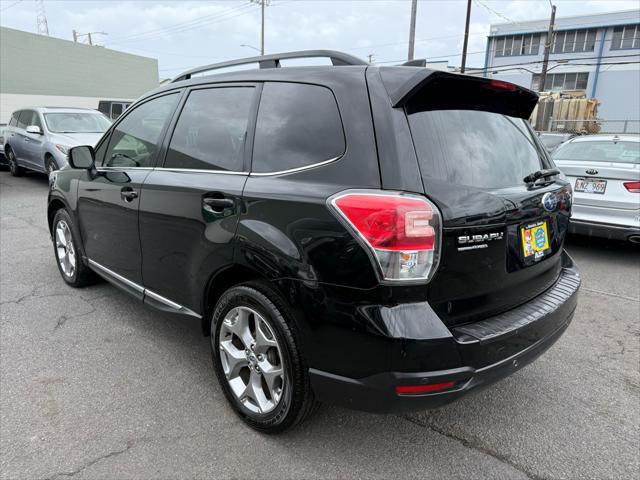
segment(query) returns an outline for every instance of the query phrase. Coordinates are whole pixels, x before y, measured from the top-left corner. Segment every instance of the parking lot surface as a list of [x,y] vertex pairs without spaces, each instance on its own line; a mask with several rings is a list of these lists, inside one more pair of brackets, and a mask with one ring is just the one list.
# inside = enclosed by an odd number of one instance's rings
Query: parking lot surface
[[263,436],[244,426],[228,407],[212,373],[208,339],[202,336],[198,321],[152,310],[106,283],[79,290],[68,287],[59,276],[46,223],[47,177],[31,174],[19,179],[0,171],[0,475],[2,479],[129,478],[490,478],[494,479],[583,478],[638,478],[640,441],[640,250],[626,245],[577,237],[570,239],[567,248],[581,270],[583,281],[577,313],[567,333],[540,359],[500,383],[439,410],[401,416],[379,416],[324,406],[311,420],[292,432],[277,436]]

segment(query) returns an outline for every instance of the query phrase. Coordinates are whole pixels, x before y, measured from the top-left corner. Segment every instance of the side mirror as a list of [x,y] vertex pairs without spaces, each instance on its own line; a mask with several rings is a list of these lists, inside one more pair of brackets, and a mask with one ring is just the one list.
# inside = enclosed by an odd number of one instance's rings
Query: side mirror
[[94,169],[95,155],[94,149],[89,146],[77,146],[70,149],[68,155],[68,161],[72,168],[81,169]]
[[41,135],[43,134],[42,130],[39,126],[35,125],[29,125],[31,126],[27,126],[26,131],[28,133]]

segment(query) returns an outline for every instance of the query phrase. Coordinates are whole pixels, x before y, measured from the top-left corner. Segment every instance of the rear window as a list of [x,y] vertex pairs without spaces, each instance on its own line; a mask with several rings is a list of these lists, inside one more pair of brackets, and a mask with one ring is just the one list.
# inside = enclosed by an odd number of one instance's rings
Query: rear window
[[585,141],[565,144],[558,149],[552,158],[559,161],[567,160],[597,162],[611,162],[636,164],[640,163],[640,142],[619,141],[615,142],[611,141]]
[[442,110],[438,111],[423,111],[410,114],[409,121],[414,143],[419,160],[422,175],[432,177],[454,184],[490,189],[501,188],[523,184],[523,178],[529,174],[543,168],[540,155],[529,130],[523,120],[495,113],[465,110]]
[[287,83],[266,83],[263,88],[257,121],[254,145],[252,171],[259,173],[279,172],[312,165],[341,156],[345,150],[345,141],[341,119],[335,99],[331,91],[324,87],[314,85]]

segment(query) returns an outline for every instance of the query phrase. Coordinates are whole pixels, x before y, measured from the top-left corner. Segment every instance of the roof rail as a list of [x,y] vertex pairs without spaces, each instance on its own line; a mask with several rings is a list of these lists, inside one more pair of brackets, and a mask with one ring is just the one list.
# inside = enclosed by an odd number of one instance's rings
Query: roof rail
[[351,55],[342,52],[329,50],[306,50],[307,51],[284,52],[286,53],[264,55],[235,60],[198,67],[194,68],[182,73],[170,81],[171,83],[183,80],[190,79],[192,75],[199,73],[241,65],[254,63],[258,63],[260,69],[273,68],[279,68],[281,60],[287,59],[304,58],[329,58],[334,66],[361,65],[368,65],[365,61]]

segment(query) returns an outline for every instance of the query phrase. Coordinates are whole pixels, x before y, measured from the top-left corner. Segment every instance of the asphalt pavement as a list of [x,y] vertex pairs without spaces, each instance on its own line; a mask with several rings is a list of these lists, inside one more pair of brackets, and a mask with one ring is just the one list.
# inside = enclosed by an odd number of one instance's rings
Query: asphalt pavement
[[213,375],[207,338],[202,336],[198,321],[152,310],[106,283],[78,290],[67,287],[58,274],[46,222],[47,177],[33,174],[17,179],[2,171],[0,179],[0,479],[10,479],[293,478],[470,478],[515,479],[564,478],[623,479],[640,477],[640,249],[621,244],[578,237],[569,239],[567,248],[581,270],[583,281],[576,317],[564,337],[539,359],[500,383],[436,411],[400,416],[379,416],[326,406],[300,428],[280,436],[265,436],[246,428],[228,407]]

